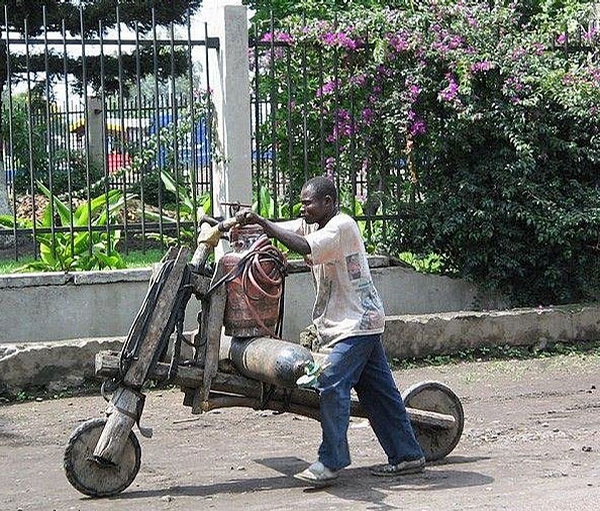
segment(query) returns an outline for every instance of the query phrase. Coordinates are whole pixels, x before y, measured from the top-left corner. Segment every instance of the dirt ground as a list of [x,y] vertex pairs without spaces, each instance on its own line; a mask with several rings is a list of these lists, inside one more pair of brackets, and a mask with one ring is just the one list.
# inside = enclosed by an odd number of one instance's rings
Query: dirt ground
[[390,480],[370,476],[368,466],[384,461],[383,454],[365,420],[352,419],[349,434],[353,464],[342,472],[337,485],[320,490],[308,489],[290,476],[314,460],[320,437],[318,422],[298,416],[238,408],[219,410],[195,417],[182,404],[182,394],[176,389],[149,392],[141,424],[155,428],[152,439],[139,437],[142,449],[142,466],[132,485],[116,497],[92,500],[76,491],[67,481],[62,466],[65,445],[72,431],[83,421],[103,415],[105,404],[101,397],[78,397],[0,406],[0,509],[5,511],[136,510],[152,511],[175,510],[395,510],[558,510],[597,511],[600,507],[600,356],[569,355],[526,361],[473,362],[439,367],[413,369],[394,373],[401,389],[420,381],[437,380],[448,384],[460,397],[466,413],[465,431],[456,449],[445,460],[429,465],[424,473]]

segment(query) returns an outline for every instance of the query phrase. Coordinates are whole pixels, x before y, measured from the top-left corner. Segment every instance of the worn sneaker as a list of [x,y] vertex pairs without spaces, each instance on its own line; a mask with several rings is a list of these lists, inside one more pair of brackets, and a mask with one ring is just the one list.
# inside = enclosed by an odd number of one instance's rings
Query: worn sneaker
[[325,466],[321,462],[317,461],[311,465],[305,470],[295,475],[294,477],[302,481],[307,482],[317,487],[322,487],[330,485],[338,478],[339,472],[330,469]]
[[390,477],[423,472],[425,467],[425,457],[418,458],[420,459],[404,461],[397,464],[388,464],[376,466],[371,468],[371,474],[376,475],[374,476]]

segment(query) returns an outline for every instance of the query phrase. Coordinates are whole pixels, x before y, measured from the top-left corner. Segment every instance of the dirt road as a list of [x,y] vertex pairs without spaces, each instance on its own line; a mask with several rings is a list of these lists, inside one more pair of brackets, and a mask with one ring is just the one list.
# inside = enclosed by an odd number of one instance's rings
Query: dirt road
[[462,399],[466,417],[465,431],[457,448],[444,461],[429,465],[425,473],[392,480],[371,477],[367,467],[385,459],[367,423],[361,419],[352,420],[349,436],[354,464],[343,472],[336,487],[311,491],[290,476],[313,462],[320,437],[318,422],[292,415],[235,408],[194,416],[181,404],[183,395],[177,390],[150,391],[141,423],[154,428],[154,437],[148,440],[138,435],[142,448],[142,466],[133,484],[118,496],[107,499],[89,499],[70,487],[62,468],[63,449],[73,429],[84,420],[101,416],[105,406],[102,397],[82,397],[0,406],[0,509],[8,511],[135,510],[151,511],[176,510],[392,510],[562,510],[597,511],[600,507],[600,356],[567,355],[528,361],[473,362],[434,368],[413,369],[394,373],[401,389],[418,381],[437,380],[448,384]]

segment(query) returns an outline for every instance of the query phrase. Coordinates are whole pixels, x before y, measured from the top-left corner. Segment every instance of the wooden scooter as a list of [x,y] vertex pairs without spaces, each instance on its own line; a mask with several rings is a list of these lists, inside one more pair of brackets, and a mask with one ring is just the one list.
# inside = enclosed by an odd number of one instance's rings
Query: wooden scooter
[[[169,250],[153,274],[146,297],[131,327],[121,352],[101,352],[96,355],[96,374],[104,378],[103,393],[112,392],[104,417],[88,420],[74,430],[65,449],[64,466],[68,481],[81,493],[94,497],[113,496],[125,490],[135,479],[141,464],[141,448],[133,429],[136,423],[142,436],[150,437],[152,431],[139,425],[145,399],[142,389],[148,381],[167,382],[180,386],[185,395],[183,404],[195,414],[226,407],[246,407],[294,413],[319,420],[319,395],[312,389],[298,386],[296,382],[308,379],[316,369],[327,363],[324,357],[297,344],[266,335],[251,337],[230,337],[223,334],[223,320],[227,305],[226,286],[217,284],[224,280],[225,270],[220,260],[212,272],[207,269],[207,259],[221,239],[235,224],[235,218],[219,222],[206,217],[201,225],[197,249],[190,259],[190,250],[183,248]],[[426,381],[414,385],[401,393],[413,428],[428,461],[439,460],[448,455],[458,444],[464,427],[464,412],[460,400],[450,388],[440,382]],[[194,354],[191,361],[181,358],[182,328],[186,305],[193,292],[199,299],[202,307],[198,315],[199,326],[191,342]],[[353,399],[350,412],[353,417],[366,417],[358,401]]]

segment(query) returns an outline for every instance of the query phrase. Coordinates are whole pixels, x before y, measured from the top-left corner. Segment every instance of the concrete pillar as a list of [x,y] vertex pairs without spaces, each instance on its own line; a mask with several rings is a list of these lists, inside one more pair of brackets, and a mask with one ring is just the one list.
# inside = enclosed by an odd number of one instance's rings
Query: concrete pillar
[[208,24],[209,36],[219,38],[220,47],[218,52],[210,52],[209,69],[217,126],[217,143],[222,159],[214,164],[213,181],[214,185],[213,206],[215,216],[229,216],[229,208],[222,206],[222,202],[238,202],[250,204],[252,197],[249,66],[248,61],[248,32],[247,9],[239,2],[235,5],[223,5],[222,0],[206,0],[203,5],[203,11]]
[[87,130],[89,143],[89,154],[90,162],[95,163],[100,166],[103,166],[104,153],[103,148],[103,142],[104,138],[103,133],[104,128],[103,123],[104,115],[102,102],[100,98],[96,97],[88,97],[87,102],[87,126],[84,127]]

